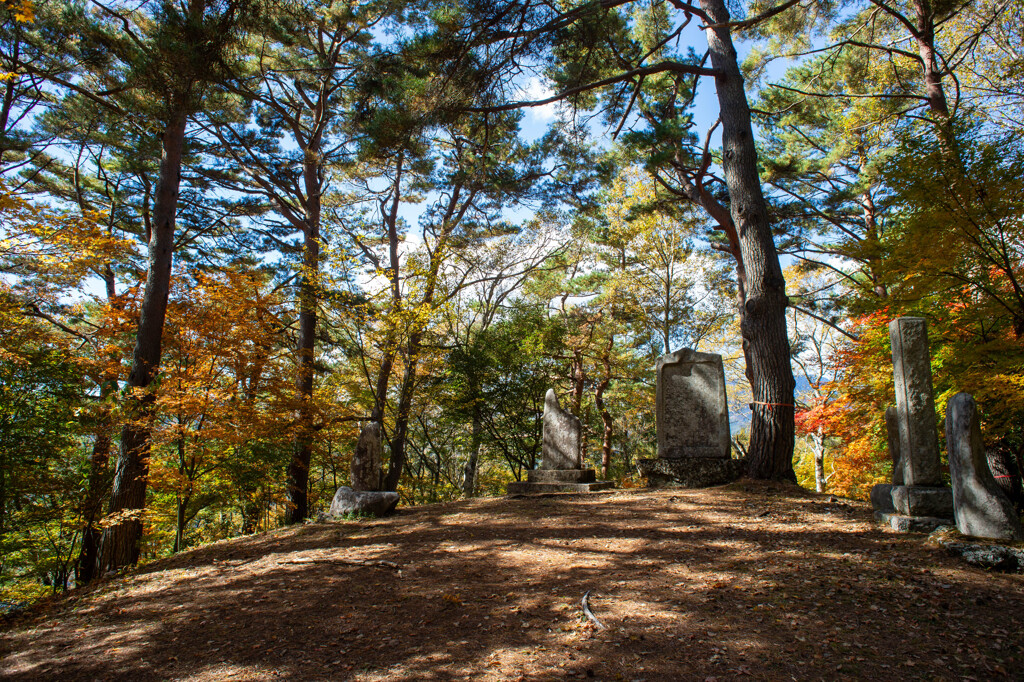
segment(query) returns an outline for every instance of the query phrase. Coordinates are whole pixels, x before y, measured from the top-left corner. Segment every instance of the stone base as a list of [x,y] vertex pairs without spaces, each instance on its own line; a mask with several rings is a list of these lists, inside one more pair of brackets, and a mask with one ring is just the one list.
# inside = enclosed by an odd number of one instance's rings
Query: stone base
[[540,469],[528,471],[528,481],[509,483],[506,490],[507,494],[532,494],[562,492],[591,492],[613,488],[615,483],[608,481],[596,481],[596,472],[592,469]]
[[570,483],[592,483],[596,482],[596,473],[594,469],[574,469],[570,470],[548,469],[537,469],[528,471],[528,482],[533,483],[557,483],[561,484]]
[[397,492],[375,491],[355,491],[347,486],[342,486],[336,492],[326,516],[328,518],[344,517],[350,515],[371,515],[380,517],[390,514],[395,508],[399,501],[399,496]]
[[886,514],[894,514],[896,511],[892,498],[892,491],[895,486],[891,484],[878,484],[873,486],[870,492],[870,498],[874,511]]
[[911,516],[875,511],[874,516],[877,522],[888,525],[895,531],[903,533],[930,533],[942,526],[952,526],[954,522],[950,519],[933,517]]
[[698,458],[668,459],[640,459],[637,464],[639,472],[646,478],[648,487],[675,487],[698,488],[725,484],[736,480],[744,474],[746,469],[746,460],[719,458]]
[[896,511],[901,515],[913,517],[923,517],[954,518],[954,509],[952,489],[947,487],[915,486],[896,485],[892,487],[892,501]]

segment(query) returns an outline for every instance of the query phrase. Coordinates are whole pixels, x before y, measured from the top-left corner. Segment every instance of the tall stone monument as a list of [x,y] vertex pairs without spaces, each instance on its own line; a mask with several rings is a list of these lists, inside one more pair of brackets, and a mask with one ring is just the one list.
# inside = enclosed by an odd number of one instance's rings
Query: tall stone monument
[[944,485],[942,478],[926,325],[924,318],[902,317],[891,321],[889,327],[893,361],[899,441],[899,457],[903,478],[902,485],[893,485],[891,491],[892,511],[885,511],[876,503],[876,518],[901,532],[928,532],[941,525],[952,525],[953,513],[952,491]]
[[638,461],[638,468],[651,486],[676,485],[686,487],[701,487],[726,483],[736,479],[744,472],[745,461],[731,459],[731,442],[724,366],[720,355],[682,349],[659,358],[656,368],[656,403],[657,459],[646,459]]
[[982,438],[976,403],[971,394],[959,393],[948,402],[946,417],[946,437],[950,468],[956,525],[961,533],[970,536],[1003,540],[1024,540],[1024,532],[1014,506],[999,486],[990,470]]
[[596,481],[596,472],[592,469],[584,469],[582,458],[582,426],[580,420],[569,411],[561,409],[555,391],[551,388],[546,392],[543,419],[542,442],[542,459],[540,468],[528,471],[528,480],[507,484],[507,494],[530,494],[546,492],[589,492],[615,487],[611,481]]

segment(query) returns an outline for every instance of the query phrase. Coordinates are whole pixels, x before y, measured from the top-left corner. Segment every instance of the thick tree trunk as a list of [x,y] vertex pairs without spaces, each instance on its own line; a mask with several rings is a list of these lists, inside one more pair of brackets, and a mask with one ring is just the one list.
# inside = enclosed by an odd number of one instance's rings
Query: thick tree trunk
[[728,25],[730,18],[723,0],[701,0],[701,7],[716,24],[706,30],[712,63],[718,74],[715,79],[722,121],[723,167],[729,195],[730,214],[739,234],[743,269],[746,276],[746,299],[744,303],[741,330],[754,399],[747,473],[753,478],[795,480],[792,462],[795,436],[793,394],[795,384],[791,367],[785,315],[788,302],[782,273],[757,170],[757,157],[746,95]]
[[408,434],[408,427],[415,385],[416,371],[418,363],[421,335],[415,331],[410,337],[407,348],[408,353],[406,365],[401,386],[393,436],[391,440],[391,451],[389,467],[384,484],[384,491],[396,491],[399,484],[406,460],[406,442]]
[[83,513],[85,524],[83,531],[82,546],[77,568],[77,583],[83,586],[94,578],[101,537],[101,532],[97,525],[109,481],[107,474],[112,438],[113,419],[111,408],[105,403],[112,391],[111,384],[105,381],[101,386],[100,397],[101,404],[90,461],[89,486]]
[[302,275],[299,282],[299,327],[296,350],[297,356],[296,397],[298,401],[297,431],[293,445],[293,456],[288,468],[288,505],[285,522],[291,524],[303,521],[309,514],[308,490],[314,438],[312,404],[314,386],[317,318],[319,299],[320,224],[321,209],[318,170],[319,154],[307,149],[304,175],[307,194],[303,250]]
[[178,111],[163,132],[161,163],[153,213],[153,228],[149,244],[148,269],[131,368],[126,384],[125,414],[126,420],[122,431],[109,512],[114,522],[103,531],[98,567],[99,575],[137,563],[139,556],[139,542],[143,531],[142,514],[145,506],[152,424],[155,406],[155,395],[147,389],[158,371],[162,352],[162,337],[169,293],[174,244],[175,223],[186,122],[185,111]]
[[929,0],[913,0],[916,28],[915,37],[921,59],[923,80],[930,111],[937,116],[944,122],[949,118],[950,113],[942,82],[942,76],[937,64],[935,53],[934,13]]

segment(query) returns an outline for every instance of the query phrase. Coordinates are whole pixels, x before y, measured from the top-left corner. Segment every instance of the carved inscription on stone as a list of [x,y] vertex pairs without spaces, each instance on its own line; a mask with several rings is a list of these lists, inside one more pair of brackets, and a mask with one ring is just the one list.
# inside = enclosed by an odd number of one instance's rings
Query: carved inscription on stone
[[731,445],[726,389],[723,363],[720,355],[696,352],[690,349],[683,349],[661,357],[657,365],[656,421],[658,445],[658,457],[663,458],[729,458]]
[[582,468],[581,451],[581,440],[582,430],[580,420],[569,412],[561,409],[554,389],[549,389],[546,394],[543,421],[542,469],[556,469],[561,470]]

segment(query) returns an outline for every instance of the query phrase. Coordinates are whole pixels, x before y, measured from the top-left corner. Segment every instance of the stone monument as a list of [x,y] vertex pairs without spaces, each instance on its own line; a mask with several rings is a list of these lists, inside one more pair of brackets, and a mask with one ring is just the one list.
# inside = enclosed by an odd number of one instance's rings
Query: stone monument
[[885,414],[888,452],[892,461],[892,467],[891,484],[878,484],[872,487],[870,494],[870,498],[875,511],[885,513],[895,513],[895,508],[892,501],[892,489],[896,486],[903,485],[903,473],[899,450],[900,446],[897,409],[891,406],[886,409]]
[[336,492],[325,518],[359,515],[383,516],[391,513],[399,502],[399,495],[395,492],[383,491],[382,448],[381,425],[377,422],[371,422],[361,430],[350,466],[350,486],[342,486]]
[[891,492],[892,512],[876,506],[875,517],[900,532],[929,532],[941,525],[952,525],[953,513],[952,491],[944,485],[942,478],[926,325],[924,318],[902,317],[891,321],[889,327],[893,361],[899,443],[899,458],[903,479],[901,485],[893,485]]
[[529,494],[547,492],[589,492],[615,487],[611,481],[597,481],[595,470],[583,468],[582,455],[582,425],[578,418],[560,407],[555,391],[549,388],[545,397],[542,433],[542,459],[540,468],[528,471],[528,480],[510,483],[507,487],[507,494]]
[[1014,506],[998,485],[989,467],[982,438],[975,400],[968,393],[959,393],[948,402],[946,417],[946,436],[952,485],[956,526],[963,535],[1004,540],[1024,540],[1024,532]]
[[638,468],[651,486],[676,485],[686,487],[701,487],[722,484],[739,478],[744,471],[745,461],[731,459],[731,442],[724,366],[720,355],[698,352],[691,349],[682,349],[659,358],[656,368],[656,403],[657,459],[646,459],[638,461]]
[[382,486],[382,461],[381,428],[379,422],[371,422],[361,430],[350,466],[350,476],[351,488],[356,491],[379,491]]

